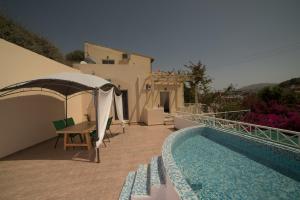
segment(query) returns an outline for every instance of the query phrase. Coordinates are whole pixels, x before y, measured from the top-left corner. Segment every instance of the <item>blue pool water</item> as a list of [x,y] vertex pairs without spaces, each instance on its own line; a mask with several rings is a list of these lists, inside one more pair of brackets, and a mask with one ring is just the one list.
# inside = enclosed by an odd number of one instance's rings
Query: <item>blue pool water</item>
[[176,163],[189,184],[201,199],[247,199],[251,200],[260,199],[286,199],[291,200],[293,199],[300,200],[300,154],[281,149],[274,146],[264,144],[234,135],[209,128],[188,129],[190,133],[186,134],[173,144],[172,149],[173,156]]

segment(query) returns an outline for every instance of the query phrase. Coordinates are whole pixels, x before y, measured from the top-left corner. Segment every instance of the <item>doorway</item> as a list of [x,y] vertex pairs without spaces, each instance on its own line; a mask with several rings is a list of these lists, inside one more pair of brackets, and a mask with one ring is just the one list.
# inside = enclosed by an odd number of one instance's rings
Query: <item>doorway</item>
[[164,109],[164,112],[168,113],[170,112],[169,103],[169,92],[167,91],[163,91],[161,92],[160,93],[160,107],[161,105]]
[[[124,120],[128,120],[129,119],[128,104],[128,90],[121,90],[122,94],[122,98],[123,110],[123,118]],[[114,105],[115,109],[114,108],[115,112],[115,119],[118,120],[118,117],[116,111],[116,105]]]

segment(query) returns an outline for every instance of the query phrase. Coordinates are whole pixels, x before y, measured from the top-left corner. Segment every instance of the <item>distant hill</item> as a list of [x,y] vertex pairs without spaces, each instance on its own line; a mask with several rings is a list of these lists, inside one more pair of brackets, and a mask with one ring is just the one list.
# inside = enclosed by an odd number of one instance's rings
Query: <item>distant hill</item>
[[275,83],[260,83],[256,84],[253,84],[239,88],[238,91],[245,92],[257,92],[265,87],[274,86],[278,84]]
[[288,88],[293,89],[291,88],[299,87],[300,85],[300,77],[296,78],[293,78],[291,79],[280,83],[279,86],[284,88]]
[[300,77],[296,78],[293,78],[289,80],[285,81],[282,82],[278,84],[274,83],[263,83],[253,84],[239,88],[237,91],[242,92],[257,92],[262,89],[266,87],[274,86],[278,85],[280,87],[284,88],[295,89],[300,88]]
[[17,24],[11,20],[0,14],[0,38],[1,38],[8,41],[23,47],[41,55],[65,64],[67,63],[64,58],[63,54],[59,51],[59,49],[49,42],[49,41],[42,37],[29,31],[25,28],[20,25]]

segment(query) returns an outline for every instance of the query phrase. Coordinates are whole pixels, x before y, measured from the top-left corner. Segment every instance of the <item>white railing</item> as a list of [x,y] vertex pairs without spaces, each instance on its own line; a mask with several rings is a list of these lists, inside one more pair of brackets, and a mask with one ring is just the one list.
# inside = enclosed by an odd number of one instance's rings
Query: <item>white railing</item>
[[177,116],[204,124],[209,127],[226,130],[233,131],[238,134],[250,136],[269,141],[275,142],[287,146],[294,147],[300,149],[300,132],[293,131],[282,129],[270,127],[243,122],[224,119],[219,118],[212,116],[207,116],[204,114],[194,114],[178,112]]
[[182,110],[178,109],[180,110],[176,111],[175,115],[177,114],[182,115],[186,115],[188,116],[192,114],[200,114],[202,116],[212,117],[217,118],[226,119],[236,121],[240,121],[243,116],[249,112],[250,112],[250,109],[242,110],[231,111],[219,112],[201,113],[197,113],[189,112],[189,110]]
[[209,113],[203,113],[204,116],[219,118],[224,119],[238,121],[240,121],[243,116],[250,112],[250,109],[246,109],[246,110],[227,111],[223,112]]
[[184,112],[196,114],[200,114],[203,113],[205,104],[197,103],[184,103],[184,106],[183,107],[179,107],[178,110],[180,112]]

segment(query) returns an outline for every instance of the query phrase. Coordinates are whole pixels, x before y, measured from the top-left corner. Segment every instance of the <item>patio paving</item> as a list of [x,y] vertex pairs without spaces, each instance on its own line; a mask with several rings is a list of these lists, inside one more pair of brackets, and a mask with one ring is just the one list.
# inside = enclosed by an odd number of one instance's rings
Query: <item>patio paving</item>
[[86,150],[80,149],[70,149],[67,151],[63,151],[63,141],[61,139],[56,149],[52,148],[56,139],[49,140],[37,145],[9,156],[0,161],[0,199],[28,199],[32,200],[39,199],[86,199],[91,200],[98,199],[118,199],[123,183],[129,171],[136,170],[139,164],[148,163],[153,155],[161,155],[161,148],[164,140],[173,130],[173,126],[166,126],[162,125],[154,126],[132,125],[126,127],[126,134],[121,133],[121,126],[112,126],[112,131],[114,135],[111,139],[106,148],[102,147],[100,151],[101,163],[90,162],[87,160],[88,154]]

